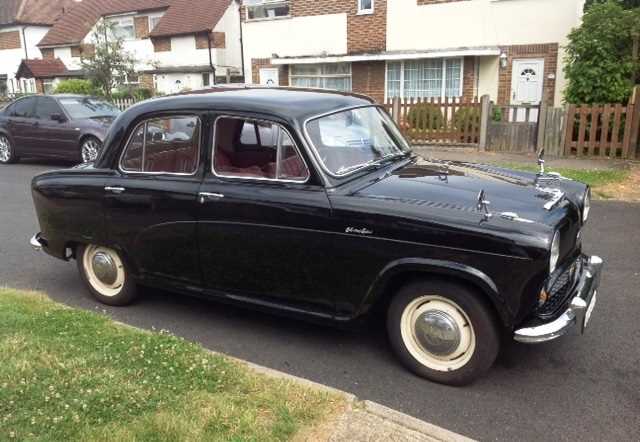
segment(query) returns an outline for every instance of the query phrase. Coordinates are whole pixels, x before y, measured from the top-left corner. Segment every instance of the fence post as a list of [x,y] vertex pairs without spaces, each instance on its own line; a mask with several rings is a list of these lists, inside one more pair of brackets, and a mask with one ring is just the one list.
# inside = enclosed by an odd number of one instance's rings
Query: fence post
[[640,136],[640,86],[636,85],[633,90],[630,100],[630,108],[632,113],[631,124],[631,134],[629,152],[629,157],[633,159],[638,155]]
[[479,148],[480,151],[486,151],[487,145],[488,134],[491,106],[490,97],[487,93],[481,97],[481,102],[480,125]]
[[547,124],[547,118],[548,108],[543,100],[542,100],[539,107],[538,114],[538,122],[536,142],[536,152],[539,154],[544,147],[545,143]]
[[392,99],[392,118],[396,124],[400,125],[400,99],[399,97],[395,97],[393,98]]

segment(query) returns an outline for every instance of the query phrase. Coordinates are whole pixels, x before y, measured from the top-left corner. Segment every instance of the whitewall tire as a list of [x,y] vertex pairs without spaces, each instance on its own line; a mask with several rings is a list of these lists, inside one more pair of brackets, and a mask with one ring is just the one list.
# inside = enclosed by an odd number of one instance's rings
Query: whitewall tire
[[463,285],[438,280],[416,282],[406,285],[393,297],[388,312],[387,325],[390,341],[394,350],[404,365],[418,375],[437,382],[453,385],[462,385],[472,382],[489,368],[494,362],[499,350],[499,335],[493,314],[481,295]]
[[96,245],[81,245],[76,252],[76,257],[79,271],[83,280],[94,297],[99,301],[106,304],[119,306],[129,304],[136,298],[136,285],[128,271],[124,261],[120,254],[114,249]]

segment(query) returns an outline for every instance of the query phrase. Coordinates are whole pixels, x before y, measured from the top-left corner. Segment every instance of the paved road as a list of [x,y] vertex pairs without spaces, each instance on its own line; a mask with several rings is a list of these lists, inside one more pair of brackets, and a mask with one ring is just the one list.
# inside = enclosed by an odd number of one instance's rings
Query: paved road
[[484,440],[536,440],[627,441],[640,439],[640,240],[640,205],[609,202],[596,203],[585,237],[588,252],[600,254],[607,262],[598,304],[587,334],[583,337],[572,335],[543,346],[512,345],[502,353],[496,365],[485,378],[467,388],[451,388],[427,382],[408,373],[393,358],[382,332],[376,329],[366,333],[345,332],[290,320],[285,320],[214,303],[151,291],[136,305],[125,308],[107,308],[92,301],[80,282],[73,262],[65,263],[31,251],[26,240],[38,229],[28,187],[33,175],[53,166],[32,163],[0,167],[0,285],[43,290],[60,302],[88,309],[104,311],[120,321],[147,328],[163,328],[217,351],[352,392],[362,398],[373,400],[465,435]]

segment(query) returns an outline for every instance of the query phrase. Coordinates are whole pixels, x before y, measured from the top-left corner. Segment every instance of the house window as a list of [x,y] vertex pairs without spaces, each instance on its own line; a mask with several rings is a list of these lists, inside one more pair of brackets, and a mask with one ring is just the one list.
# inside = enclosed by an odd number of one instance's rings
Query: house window
[[162,18],[162,16],[149,16],[149,31],[153,31],[159,23]]
[[460,97],[462,93],[462,86],[463,64],[461,58],[452,58],[450,59],[437,59],[409,60],[401,62],[388,62],[387,67],[386,94],[388,98],[400,97],[405,98]]
[[8,81],[7,76],[8,75],[4,74],[0,76],[0,96],[6,96],[8,93]]
[[351,73],[351,63],[332,63],[330,64],[310,64],[292,65],[290,68],[290,84],[295,87],[330,89],[342,91],[351,91],[352,86]]
[[203,87],[208,87],[212,85],[212,78],[213,74],[211,73],[203,73],[202,75],[202,79]]
[[246,20],[272,19],[290,16],[290,8],[289,1],[285,0],[244,0],[244,4],[246,7]]
[[109,20],[110,25],[111,23],[113,36],[125,40],[131,40],[135,39],[135,29],[133,17],[123,17],[119,18],[113,18]]
[[54,80],[50,79],[46,79],[48,80],[43,80],[43,92],[48,95],[53,93],[54,89]]
[[374,0],[356,0],[357,2],[357,13],[361,15],[366,14],[372,14],[374,11]]

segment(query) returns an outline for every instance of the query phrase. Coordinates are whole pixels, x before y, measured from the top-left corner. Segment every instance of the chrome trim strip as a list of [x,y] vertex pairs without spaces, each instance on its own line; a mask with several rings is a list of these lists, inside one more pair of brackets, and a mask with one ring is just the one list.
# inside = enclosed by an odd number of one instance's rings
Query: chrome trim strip
[[[202,122],[200,116],[195,114],[173,114],[165,116],[149,118],[140,122],[130,134],[120,155],[118,163],[118,170],[122,173],[128,175],[166,176],[185,176],[189,177],[197,175],[199,169],[202,143]],[[141,125],[145,125],[150,121],[155,119],[172,118],[174,117],[195,117],[198,121],[198,144],[197,161],[195,171],[191,173],[153,172],[135,171],[124,169],[122,166],[122,160],[128,148],[132,138],[135,133]],[[141,168],[142,170],[145,158],[147,129],[145,129],[143,136],[143,154]]]
[[[331,111],[308,118],[303,123],[303,131],[309,145],[317,162],[323,171],[333,178],[342,179],[354,174],[363,169],[373,164],[376,164],[384,160],[384,157],[376,161],[365,163],[360,168],[348,171],[347,173],[341,174],[336,174],[329,170],[321,159],[320,155],[315,146],[312,139],[309,134],[307,127],[308,123],[314,120],[339,113],[357,109],[373,107],[381,110],[386,113],[386,111],[383,106],[376,104],[370,104],[366,105],[360,105],[342,108],[342,109]],[[404,141],[410,149],[410,147],[404,138],[401,139]],[[396,126],[396,128],[402,137],[400,129]],[[390,121],[395,125],[395,122],[389,117]],[[408,151],[412,152],[411,149]]]
[[[265,119],[248,117],[226,114],[220,114],[213,122],[213,134],[211,142],[211,172],[218,178],[246,181],[268,182],[279,183],[284,183],[305,184],[311,179],[311,170],[308,165],[297,144],[289,131],[281,124],[271,120]],[[217,125],[219,119],[223,118],[237,119],[247,121],[262,122],[275,125],[282,129],[290,138],[297,153],[305,166],[307,174],[305,180],[287,180],[285,179],[257,177],[247,177],[230,175],[218,174],[215,170],[215,148]],[[278,167],[278,157],[277,159],[276,167]],[[277,157],[280,152],[276,152]]]

